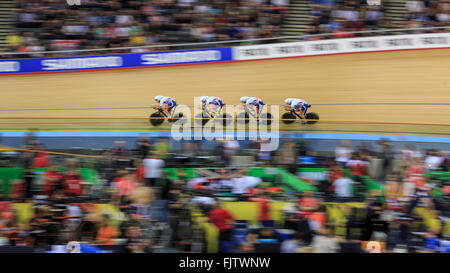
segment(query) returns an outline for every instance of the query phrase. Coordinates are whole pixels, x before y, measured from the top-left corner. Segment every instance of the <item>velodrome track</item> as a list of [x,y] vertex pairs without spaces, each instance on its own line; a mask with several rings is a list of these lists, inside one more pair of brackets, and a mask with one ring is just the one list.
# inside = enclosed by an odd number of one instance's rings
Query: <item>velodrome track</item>
[[162,126],[154,127],[149,124],[147,118],[153,111],[150,107],[154,105],[153,96],[165,95],[175,97],[178,104],[193,105],[193,96],[211,95],[221,97],[227,105],[238,104],[241,95],[259,96],[268,104],[282,104],[284,98],[291,97],[303,98],[313,105],[310,111],[319,113],[321,121],[314,125],[280,125],[280,130],[286,132],[321,132],[424,135],[450,137],[450,49],[438,49],[391,52],[367,53],[257,61],[128,70],[30,75],[0,76],[2,91],[0,102],[0,131],[32,129],[45,130],[171,130],[167,121]]

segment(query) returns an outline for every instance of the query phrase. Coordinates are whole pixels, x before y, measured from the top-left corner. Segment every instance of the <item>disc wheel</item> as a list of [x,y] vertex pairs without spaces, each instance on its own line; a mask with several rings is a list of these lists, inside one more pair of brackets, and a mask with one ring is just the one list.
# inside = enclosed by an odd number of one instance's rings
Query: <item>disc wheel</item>
[[317,113],[311,112],[312,113],[307,113],[306,115],[306,119],[310,120],[311,118],[311,121],[307,121],[308,124],[313,124],[317,123],[319,119],[319,115]]
[[151,114],[149,119],[151,124],[154,126],[158,126],[162,124],[164,121],[164,117],[161,113],[157,112]]
[[281,117],[283,123],[285,124],[289,124],[293,123],[296,119],[297,117],[293,114],[289,112],[285,112],[287,113],[284,113]]

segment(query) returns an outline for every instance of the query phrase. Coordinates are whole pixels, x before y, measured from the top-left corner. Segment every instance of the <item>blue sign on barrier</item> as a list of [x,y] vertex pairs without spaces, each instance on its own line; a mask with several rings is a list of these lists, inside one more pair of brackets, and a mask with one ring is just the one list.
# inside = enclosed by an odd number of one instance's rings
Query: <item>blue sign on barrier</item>
[[202,63],[232,61],[232,52],[231,48],[215,48],[213,49],[204,49],[160,52],[144,53],[124,54],[93,56],[50,58],[25,59],[9,60],[0,61],[0,74],[25,73],[43,73],[48,72],[71,71],[119,68],[129,68],[171,65]]

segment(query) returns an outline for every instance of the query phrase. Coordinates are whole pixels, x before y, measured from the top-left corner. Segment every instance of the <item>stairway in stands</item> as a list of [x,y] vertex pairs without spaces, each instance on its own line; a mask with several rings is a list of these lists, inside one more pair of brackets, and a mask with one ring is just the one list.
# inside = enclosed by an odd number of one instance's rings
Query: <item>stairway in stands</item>
[[[282,36],[297,36],[306,34],[311,23],[310,18],[310,11],[309,0],[291,0],[289,7],[290,12],[284,20],[284,23],[282,29]],[[286,39],[286,41],[294,41],[299,39]]]
[[384,2],[385,8],[384,15],[387,20],[393,23],[393,27],[395,28],[399,28],[404,26],[405,20],[406,8],[406,4],[407,0],[389,0]]
[[11,30],[11,29],[13,27],[12,23],[12,19],[13,21],[11,10],[15,7],[15,3],[14,0],[0,0],[0,48],[4,48],[6,46],[6,42],[5,39]]

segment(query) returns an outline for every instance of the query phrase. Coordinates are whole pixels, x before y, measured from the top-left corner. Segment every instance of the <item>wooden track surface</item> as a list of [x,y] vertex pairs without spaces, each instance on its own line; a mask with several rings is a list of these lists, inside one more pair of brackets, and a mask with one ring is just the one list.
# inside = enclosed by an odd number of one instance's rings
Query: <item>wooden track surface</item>
[[[365,133],[400,133],[420,135],[435,135],[450,136],[450,122],[450,49],[356,54],[260,61],[130,70],[0,77],[2,92],[0,103],[0,130],[14,130],[30,128],[60,130],[153,130],[170,129],[166,122],[160,127],[151,127],[145,118],[152,112],[153,98],[156,94],[175,97],[178,104],[193,105],[193,97],[205,95],[220,96],[228,105],[239,104],[239,98],[244,95],[262,97],[267,104],[282,104],[286,97],[303,98],[313,105],[310,111],[319,113],[322,122],[312,125],[280,125],[281,131],[307,131]],[[406,123],[419,123],[418,125],[374,124],[369,122]],[[324,121],[349,121],[342,124]],[[366,121],[354,124],[350,121]],[[69,119],[51,119],[54,117]],[[10,117],[23,118],[17,120]],[[124,117],[131,120],[119,119]]]

